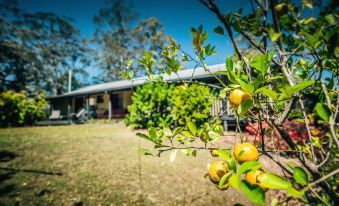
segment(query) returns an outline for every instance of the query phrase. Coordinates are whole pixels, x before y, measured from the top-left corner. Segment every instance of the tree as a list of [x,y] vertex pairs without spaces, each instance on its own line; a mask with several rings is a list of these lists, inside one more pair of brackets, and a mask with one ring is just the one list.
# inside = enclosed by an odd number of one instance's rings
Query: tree
[[72,20],[67,17],[61,17],[53,13],[38,12],[32,14],[19,9],[16,1],[3,1],[0,6],[0,83],[0,91],[11,89],[18,91],[25,89],[28,86],[33,87],[38,90],[43,89],[49,92],[55,91],[54,93],[66,91],[67,87],[67,82],[64,77],[71,68],[76,77],[86,75],[83,65],[88,63],[86,56],[88,50],[85,43],[80,37],[79,31],[71,24]]
[[[218,80],[223,87],[221,97],[228,95],[239,123],[243,118],[257,123],[260,140],[255,146],[244,139],[243,132],[238,124],[238,134],[234,136],[242,141],[233,148],[215,147],[213,143],[221,137],[217,134],[188,122],[186,127],[179,127],[169,131],[161,128],[150,128],[148,135],[137,134],[142,138],[152,141],[159,157],[163,152],[182,150],[188,155],[195,155],[201,149],[211,150],[212,154],[217,154],[223,161],[213,163],[209,170],[209,176],[219,189],[226,189],[230,186],[241,191],[253,202],[260,205],[265,205],[265,190],[270,189],[284,190],[290,197],[277,203],[287,202],[292,197],[296,197],[310,204],[337,205],[337,191],[338,185],[336,181],[339,171],[337,161],[339,143],[338,138],[338,109],[339,105],[338,77],[338,20],[337,4],[331,1],[324,7],[311,1],[303,1],[301,6],[289,1],[278,2],[274,0],[252,1],[253,7],[249,13],[243,14],[241,9],[237,12],[223,13],[214,0],[199,0],[203,5],[216,16],[221,24],[214,29],[215,33],[228,36],[233,44],[235,55],[226,59],[226,68],[217,75],[210,72],[204,61],[209,56],[214,54],[214,47],[205,43],[208,35],[201,27],[191,29],[195,51],[194,56],[185,53],[173,40],[163,53],[167,54],[166,63],[179,62],[179,52],[183,52],[181,61],[192,61],[202,67]],[[273,141],[284,141],[289,148],[278,152],[296,158],[300,164],[284,164],[275,159],[276,150],[267,150],[266,138],[267,134],[272,134]],[[262,165],[258,159],[259,153],[271,159],[287,174],[283,177],[261,169]],[[300,122],[299,129],[306,130],[303,141],[294,141],[293,137],[294,133],[285,126],[287,121]],[[256,52],[245,53],[241,48],[235,36],[240,35]],[[147,71],[151,71],[155,61],[146,54],[140,61]],[[141,149],[147,155],[154,154],[151,150]],[[313,15],[306,11],[314,8]],[[223,81],[220,75],[227,77],[227,81]],[[178,70],[169,67],[170,73]],[[191,146],[192,141],[198,146]],[[321,138],[316,134],[323,133]]]
[[[122,75],[122,71],[126,70],[126,59],[137,60],[146,51],[151,51],[155,53],[159,53],[163,49],[165,32],[161,23],[156,18],[151,18],[139,21],[135,26],[133,25],[137,16],[131,9],[131,5],[129,3],[122,0],[113,0],[108,2],[107,7],[100,10],[99,14],[93,18],[97,28],[93,39],[99,46],[99,50],[96,58],[102,71],[102,75],[99,77],[101,81],[111,81],[117,79],[121,79]],[[128,75],[130,76],[137,75],[141,75],[141,69],[136,67],[134,71]],[[158,60],[161,57],[158,54]],[[157,67],[155,71],[161,68]]]

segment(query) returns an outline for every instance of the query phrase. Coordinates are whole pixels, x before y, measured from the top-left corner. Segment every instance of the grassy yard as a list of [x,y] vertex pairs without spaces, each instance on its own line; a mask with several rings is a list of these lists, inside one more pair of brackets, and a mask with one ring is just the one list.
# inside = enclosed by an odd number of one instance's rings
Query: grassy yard
[[246,205],[251,205],[240,193],[230,189],[226,191],[219,191],[209,181],[203,177],[207,171],[207,163],[214,161],[207,152],[199,152],[197,158],[187,157],[180,153],[174,162],[169,162],[169,154],[165,153],[160,157],[138,155],[137,149],[139,145],[150,148],[151,144],[135,137],[135,133],[120,124],[115,125],[91,125],[24,128],[0,129],[0,205],[232,205],[239,203]]

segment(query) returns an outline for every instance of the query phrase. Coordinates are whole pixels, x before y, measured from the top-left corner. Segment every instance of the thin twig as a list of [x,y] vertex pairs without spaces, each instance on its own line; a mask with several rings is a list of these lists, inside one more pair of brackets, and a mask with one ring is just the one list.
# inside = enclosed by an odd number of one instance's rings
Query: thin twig
[[[157,156],[159,156],[160,158],[161,153],[172,150],[180,150],[189,149],[206,150],[217,150],[220,148],[212,147],[207,147],[206,145],[203,147],[190,146],[186,147],[176,147],[174,146],[162,145],[162,147],[166,147],[166,149],[162,149],[158,150],[158,152]],[[228,150],[230,149],[225,149]]]
[[[333,139],[334,139],[338,149],[339,146],[339,142],[338,139],[336,135],[335,128],[334,129],[335,119],[334,121],[332,110],[329,119],[330,133]],[[329,109],[331,108],[331,100],[330,100],[326,85],[321,79],[321,84],[324,95],[325,95],[326,103]]]
[[299,100],[299,104],[300,102],[301,109],[305,123],[308,136],[310,148],[311,150],[313,163],[315,163],[316,162],[316,158],[313,145],[312,142],[312,135],[310,129],[309,122],[306,112],[304,104],[302,100],[300,98]]
[[234,37],[230,24],[226,22],[224,17],[221,13],[219,9],[212,0],[208,0],[208,3],[203,0],[199,0],[201,3],[214,13],[215,13],[217,17],[223,24],[227,31],[228,35],[230,38],[237,54],[240,60],[244,62],[246,66],[244,71],[248,76],[251,82],[250,66],[249,68],[249,66],[246,61],[245,61],[240,49]]
[[317,184],[318,184],[323,181],[324,181],[328,178],[337,174],[338,172],[339,174],[339,168],[337,168],[337,169],[331,172],[324,176],[323,176],[319,179],[311,183],[306,187],[309,188],[310,188],[316,185]]
[[200,61],[205,71],[207,72],[219,81],[222,85],[222,86],[226,88],[227,87],[223,81],[217,76],[207,68],[205,64],[204,65],[203,61],[197,53],[198,58]]
[[288,105],[285,109],[283,113],[280,117],[278,121],[275,123],[278,125],[280,125],[285,121],[289,114],[294,104],[296,103],[296,98],[297,100],[296,96],[293,96],[291,101],[290,101]]

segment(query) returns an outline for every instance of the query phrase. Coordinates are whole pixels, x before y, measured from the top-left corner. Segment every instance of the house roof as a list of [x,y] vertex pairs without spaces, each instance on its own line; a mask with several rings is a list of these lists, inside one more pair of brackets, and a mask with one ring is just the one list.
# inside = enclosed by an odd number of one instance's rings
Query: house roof
[[[104,83],[83,87],[61,95],[51,96],[47,97],[47,99],[51,99],[65,97],[78,96],[88,94],[98,93],[103,92],[121,90],[128,89],[132,87],[142,85],[148,81],[147,77],[141,77],[130,80],[123,80]],[[188,80],[193,76],[193,80],[200,79],[210,77],[211,75],[201,67],[194,69],[196,70],[192,69],[180,70],[177,74],[173,73],[170,75],[166,74],[162,74],[163,81],[170,82],[174,82],[182,80]],[[225,64],[217,64],[215,65],[208,66],[208,69],[213,73],[223,70],[225,70]]]

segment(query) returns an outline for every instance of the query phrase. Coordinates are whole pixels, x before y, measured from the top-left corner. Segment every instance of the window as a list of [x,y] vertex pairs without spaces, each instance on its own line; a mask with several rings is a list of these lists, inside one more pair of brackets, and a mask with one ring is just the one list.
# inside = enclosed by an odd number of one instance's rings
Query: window
[[98,95],[100,96],[97,96],[97,103],[104,103],[104,99],[102,95]]

